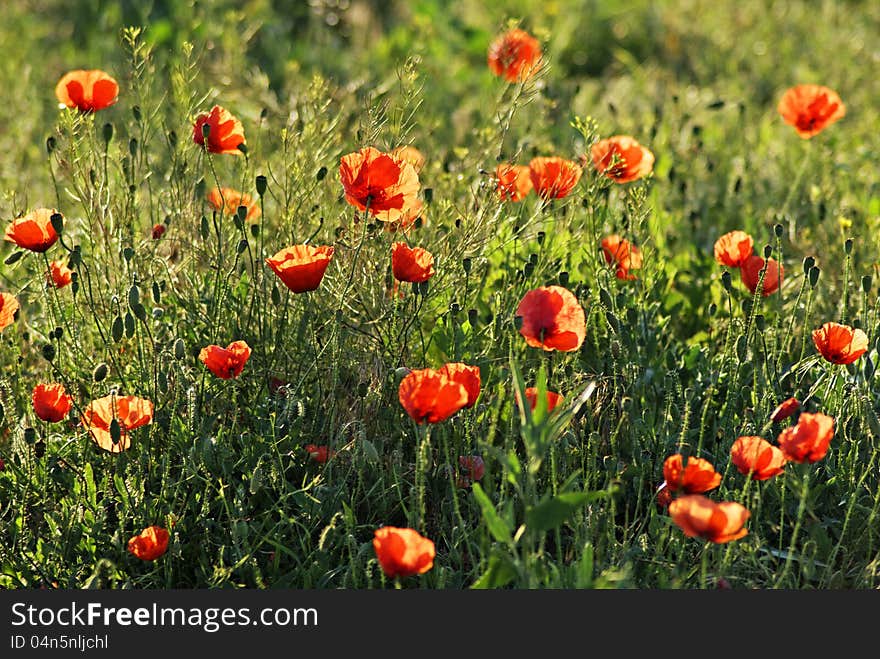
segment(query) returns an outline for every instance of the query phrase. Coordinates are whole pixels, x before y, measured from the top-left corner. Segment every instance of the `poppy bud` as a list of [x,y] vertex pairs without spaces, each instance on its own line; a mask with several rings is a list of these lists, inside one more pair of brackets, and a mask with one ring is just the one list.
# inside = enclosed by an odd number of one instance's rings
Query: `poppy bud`
[[427,294],[429,287],[429,281],[427,280],[425,281],[419,282],[419,294],[423,296]]
[[358,384],[358,396],[362,398],[366,397],[369,391],[369,387],[366,382],[362,382]]
[[815,263],[815,258],[812,256],[806,256],[803,261],[803,265],[804,275],[807,276]]
[[569,272],[565,271],[561,271],[558,276],[559,286],[567,287],[569,283]]
[[777,238],[781,238],[783,234],[784,230],[784,228],[782,224],[781,223],[777,223],[774,227],[774,233]]
[[132,113],[135,120],[135,121],[140,122],[142,117],[141,109],[139,105],[133,105],[132,108]]
[[241,254],[247,250],[249,242],[245,239],[243,239],[238,242],[236,250],[237,254]]
[[875,371],[874,365],[869,355],[865,355],[864,365],[863,369],[865,380],[871,380]]
[[138,142],[136,138],[131,138],[129,142],[129,152],[133,158],[136,156],[138,149]]
[[239,205],[237,209],[237,216],[240,222],[243,224],[248,214],[248,207],[243,205]]
[[618,318],[612,312],[608,311],[606,313],[606,317],[610,326],[616,334],[620,334],[620,323]]
[[168,134],[168,139],[170,147],[173,149],[176,147],[178,139],[177,134],[174,130],[170,130]]
[[514,325],[518,332],[521,328],[522,328],[524,320],[525,319],[521,316],[515,316],[514,319]]
[[185,341],[181,338],[177,338],[174,343],[174,355],[176,359],[180,360],[184,359],[185,355]]
[[764,258],[766,259],[770,258],[771,255],[773,250],[771,245],[765,245],[763,250]]
[[103,125],[102,132],[103,141],[107,144],[111,141],[113,136],[114,128],[112,123],[107,122]]
[[820,274],[820,270],[817,266],[813,266],[809,272],[809,278],[810,286],[814,288],[817,284]]
[[146,311],[144,306],[140,303],[132,308],[133,313],[139,320],[144,321],[146,320]]
[[81,263],[81,249],[80,245],[75,245],[72,252],[70,254],[68,261],[68,268],[74,268]]
[[250,226],[250,230],[252,237],[256,238],[259,236],[260,232],[260,225],[258,224],[253,224],[251,225]]
[[529,255],[529,261],[533,266],[537,264],[538,260],[538,255],[534,253]]
[[766,328],[765,318],[763,314],[757,314],[755,317],[755,325],[759,332],[763,333]]
[[134,253],[134,251],[131,247],[127,247],[123,249],[122,254],[126,262],[130,262],[133,257]]
[[15,263],[21,259],[24,255],[24,251],[17,251],[19,252],[14,252],[7,257],[3,262],[7,265],[11,265]]
[[523,268],[523,274],[524,278],[530,277],[534,273],[535,265],[531,262],[527,262]]
[[140,293],[138,285],[132,285],[129,290],[128,297],[128,303],[131,308],[133,308],[140,303]]
[[609,309],[613,308],[613,302],[611,297],[608,291],[604,288],[600,288],[600,301],[602,305]]
[[59,235],[63,233],[63,216],[59,213],[53,213],[50,217],[50,222],[53,229]]
[[472,308],[467,311],[469,325],[473,328],[476,327],[478,320],[478,311]]
[[713,317],[717,312],[717,305],[714,303],[710,303],[709,307],[708,308],[707,313],[709,317]]
[[205,122],[202,126],[201,131],[202,129],[202,135],[207,145],[208,142],[211,128],[209,123]]
[[123,321],[125,332],[126,337],[130,338],[134,337],[135,329],[134,317],[131,312],[126,312]]
[[111,421],[109,425],[109,431],[113,445],[119,444],[121,437],[121,428],[118,419],[114,417]]
[[118,342],[121,340],[123,332],[123,324],[122,319],[118,314],[114,319],[111,326],[111,335],[114,342]]
[[326,166],[321,166],[317,172],[316,175],[316,181],[321,181],[325,178],[328,171]]
[[747,358],[748,343],[745,335],[740,335],[737,340],[736,345],[736,353],[738,358],[741,363],[745,362]]
[[280,295],[280,291],[276,285],[273,285],[270,295],[272,303],[276,306],[280,305],[281,300]]
[[53,344],[45,344],[42,348],[42,355],[47,361],[51,361],[55,358],[56,354],[56,350]]
[[45,454],[46,448],[45,442],[41,440],[34,445],[35,456],[38,458],[42,458]]
[[237,144],[237,148],[241,153],[246,154],[248,153],[248,148],[246,144],[242,142],[243,143]]
[[203,215],[200,222],[200,235],[204,241],[209,237],[210,233],[210,229],[207,218]]
[[621,352],[621,346],[619,342],[615,340],[611,342],[611,352],[612,356],[615,360],[619,359]]
[[544,242],[546,237],[546,233],[543,231],[539,231],[536,236],[537,241],[539,245],[543,245]]
[[36,437],[36,433],[33,427],[29,427],[24,429],[24,439],[27,444],[34,444]]
[[472,267],[472,260],[469,256],[462,259],[462,266],[464,270],[465,274],[470,274]]
[[732,279],[729,271],[724,271],[721,276],[722,285],[727,292],[730,292],[732,288]]
[[155,304],[159,304],[161,300],[161,292],[160,287],[157,282],[153,282],[151,289],[152,298]]
[[46,141],[46,149],[48,154],[50,154],[55,150],[56,146],[56,140],[54,136],[49,136]]
[[433,188],[424,188],[423,193],[424,199],[426,203],[431,203],[433,199]]
[[261,197],[264,195],[267,189],[267,177],[264,175],[258,175],[255,180],[255,184],[258,195]]
[[63,334],[63,328],[59,326],[54,329],[53,336],[57,339],[55,340],[59,340],[62,338]]
[[863,276],[861,281],[862,289],[866,294],[870,291],[872,284],[872,279],[871,275]]

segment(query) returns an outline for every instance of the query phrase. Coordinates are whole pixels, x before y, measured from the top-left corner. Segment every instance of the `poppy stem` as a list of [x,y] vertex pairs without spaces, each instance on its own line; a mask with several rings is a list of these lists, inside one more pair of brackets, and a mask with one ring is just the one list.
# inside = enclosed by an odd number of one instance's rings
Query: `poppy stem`
[[[790,187],[779,215],[785,216],[796,191],[799,188],[801,180],[811,159],[812,152],[811,143],[806,144],[806,156],[801,159],[801,165],[796,174],[795,178]],[[795,242],[797,223],[796,216],[791,216],[789,223],[789,240],[793,243]]]

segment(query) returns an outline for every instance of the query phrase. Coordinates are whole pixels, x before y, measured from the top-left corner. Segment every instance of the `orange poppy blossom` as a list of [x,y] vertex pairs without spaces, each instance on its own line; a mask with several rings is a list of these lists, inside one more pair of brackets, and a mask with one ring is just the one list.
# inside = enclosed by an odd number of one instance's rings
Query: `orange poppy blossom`
[[679,526],[687,537],[699,537],[718,544],[724,543],[744,537],[748,532],[743,526],[749,518],[751,512],[737,502],[725,502],[717,503],[702,494],[689,494],[676,499],[669,504],[669,513],[674,523]]
[[787,460],[798,463],[814,463],[824,458],[828,451],[834,434],[834,418],[821,413],[803,413],[799,416],[797,424],[783,430],[777,438],[778,445]]
[[157,525],[151,525],[146,528],[137,535],[130,538],[127,544],[128,551],[135,557],[145,561],[152,561],[157,559],[166,553],[170,538],[169,530]]
[[49,270],[47,274],[47,285],[62,288],[68,285],[72,282],[72,277],[73,271],[62,261],[52,261],[49,265]]
[[46,252],[58,239],[58,235],[52,225],[50,217],[56,213],[55,209],[38,208],[23,216],[12,220],[5,230],[5,240],[12,242],[22,248],[38,253]]
[[731,461],[739,472],[750,477],[754,480],[766,480],[784,472],[785,466],[787,461],[781,450],[759,436],[741,436],[731,446]]
[[[752,293],[755,293],[760,279],[760,272],[764,268],[765,260],[762,256],[752,255],[747,258],[740,269],[742,281]],[[774,259],[769,257],[766,271],[764,275],[763,284],[761,292],[762,297],[766,297],[776,292],[781,284],[784,272],[784,267]]]
[[637,279],[636,275],[632,274],[630,270],[641,268],[642,264],[642,255],[640,249],[627,240],[616,234],[612,234],[604,238],[601,242],[601,246],[606,263],[615,266],[615,276],[622,280],[633,280]]
[[418,201],[417,197],[420,187],[419,177],[413,165],[399,156],[382,152],[372,147],[366,147],[341,157],[339,173],[347,202],[361,211],[366,210],[377,219],[384,222],[393,222],[409,216],[410,210]]
[[479,367],[458,363],[452,363],[435,370],[430,368],[412,370],[401,380],[398,393],[398,400],[408,414],[417,424],[430,423],[437,423],[447,419],[463,408],[472,407],[479,395],[480,385]]
[[510,200],[508,201],[518,202],[525,198],[533,189],[533,184],[531,178],[531,171],[528,166],[505,163],[502,163],[496,166],[495,177],[497,181],[496,190],[501,201]]
[[62,383],[38,383],[32,391],[32,406],[37,417],[46,422],[57,422],[62,420],[69,414],[73,401]]
[[[123,396],[112,394],[92,401],[83,412],[82,419],[83,424],[99,447],[111,453],[119,453],[130,448],[129,431],[148,424],[152,423],[154,406],[151,401],[131,395]],[[110,430],[110,426],[115,418],[120,426],[120,438],[118,443],[114,443]]]
[[419,173],[425,164],[426,159],[423,153],[415,147],[410,145],[406,145],[395,148],[391,153],[392,156],[398,159],[411,164],[417,173]]
[[778,103],[777,110],[787,124],[794,126],[799,136],[804,139],[811,138],[833,123],[844,117],[846,112],[845,106],[837,93],[827,87],[813,84],[801,84],[788,89],[783,95]]
[[401,528],[390,526],[384,526],[374,531],[373,547],[379,563],[383,571],[388,578],[405,577],[418,574],[423,574],[432,568],[435,555],[435,547],[433,541],[420,535],[416,530],[409,528]]
[[519,332],[526,340],[527,345],[541,348],[546,351],[558,350],[563,351],[574,351],[580,348],[585,338],[586,330],[586,319],[584,310],[573,293],[564,287],[553,285],[529,290],[521,300],[515,312],[515,317],[523,318]]
[[541,45],[537,39],[522,29],[514,29],[501,34],[493,40],[489,47],[487,56],[488,66],[494,75],[505,78],[508,82],[517,82],[526,80],[533,75],[539,66],[542,55]]
[[13,295],[6,293],[0,293],[0,332],[16,320],[16,314],[19,310],[20,306],[17,300]]
[[199,360],[215,375],[223,379],[228,379],[238,377],[242,371],[251,354],[251,349],[245,341],[239,340],[231,343],[225,348],[213,344],[200,349]]
[[813,330],[812,335],[813,342],[820,353],[825,359],[834,364],[849,364],[855,361],[868,350],[868,337],[863,330],[834,322],[826,322],[820,328]]
[[282,249],[272,256],[265,259],[268,265],[288,288],[295,293],[301,293],[317,289],[334,254],[334,247],[327,246],[297,245]]
[[753,255],[754,245],[752,237],[748,234],[740,230],[734,230],[723,235],[714,243],[714,255],[717,262],[728,267],[741,268],[749,258]]
[[303,447],[307,452],[312,460],[318,463],[323,464],[329,460],[336,456],[337,451],[331,451],[328,446],[324,445],[307,444]]
[[165,224],[157,223],[152,227],[151,232],[151,239],[157,240],[161,238],[166,232],[166,228]]
[[[547,411],[550,412],[564,400],[564,396],[552,391],[546,391],[547,407]],[[531,411],[534,411],[537,404],[537,388],[533,387],[527,387],[524,392],[527,401]]]
[[75,108],[82,112],[91,112],[107,108],[117,102],[119,88],[115,79],[102,70],[72,70],[65,74],[57,83],[55,89],[55,94],[60,104],[69,108]]
[[673,454],[664,461],[663,468],[663,474],[667,486],[671,491],[692,494],[706,492],[719,486],[721,481],[721,474],[716,472],[712,464],[705,459],[694,457],[689,457],[685,466],[682,454]]
[[236,215],[240,206],[246,207],[247,211],[245,221],[251,221],[260,217],[261,211],[258,204],[247,194],[228,187],[214,187],[207,195],[207,201],[212,208],[224,215],[231,216]]
[[631,182],[643,178],[651,173],[655,159],[654,154],[636,141],[633,137],[626,135],[618,135],[597,141],[591,146],[590,153],[593,165],[596,170],[620,184]]
[[544,201],[556,198],[564,198],[569,194],[579,181],[582,173],[581,167],[575,162],[558,157],[536,157],[531,160],[529,165],[531,181],[535,191]]
[[[218,105],[214,105],[209,112],[200,113],[196,118],[193,128],[193,136],[194,142],[212,153],[219,154],[241,155],[243,152],[238,148],[246,144],[242,123],[226,109]],[[208,127],[207,144],[204,135],[204,126]]]
[[402,282],[424,282],[431,278],[435,273],[433,265],[434,261],[433,255],[425,249],[419,247],[411,248],[403,242],[395,242],[392,246],[392,272],[395,279]]
[[773,411],[770,416],[770,422],[778,422],[791,416],[800,409],[800,403],[796,398],[790,397],[778,405]]

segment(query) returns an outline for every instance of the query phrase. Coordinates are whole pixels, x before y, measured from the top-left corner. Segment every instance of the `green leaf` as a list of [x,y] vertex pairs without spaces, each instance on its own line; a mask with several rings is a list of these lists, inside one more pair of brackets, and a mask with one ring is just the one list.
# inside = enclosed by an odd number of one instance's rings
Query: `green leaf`
[[583,589],[587,589],[592,587],[593,577],[593,570],[594,562],[593,547],[591,543],[587,542],[584,547],[581,558],[577,565],[576,572],[576,588]]
[[512,529],[498,514],[489,498],[485,493],[479,483],[473,483],[472,490],[474,495],[482,511],[483,517],[490,533],[497,541],[507,544],[511,544],[511,539]]
[[535,506],[528,509],[526,513],[526,527],[539,531],[547,531],[558,527],[570,518],[576,511],[589,502],[605,498],[609,493],[603,490],[598,491],[578,492],[563,493],[551,498],[546,498]]
[[517,571],[515,565],[512,560],[508,555],[498,552],[494,552],[490,555],[489,564],[485,572],[471,585],[471,589],[485,589],[500,588],[507,585],[517,577]]

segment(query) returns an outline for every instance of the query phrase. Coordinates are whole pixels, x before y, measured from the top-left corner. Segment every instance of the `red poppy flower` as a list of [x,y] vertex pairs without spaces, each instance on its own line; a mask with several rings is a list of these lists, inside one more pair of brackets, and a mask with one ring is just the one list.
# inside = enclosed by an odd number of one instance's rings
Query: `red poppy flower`
[[462,473],[459,473],[456,479],[456,486],[460,488],[467,488],[474,482],[481,480],[484,475],[485,467],[483,459],[480,456],[474,455],[472,456],[459,456],[459,466]]
[[207,201],[215,210],[226,216],[231,216],[236,215],[240,206],[246,207],[247,211],[245,221],[251,221],[260,217],[261,211],[258,204],[252,200],[251,196],[228,187],[214,187],[207,195]]
[[556,350],[565,351],[573,351],[579,349],[585,339],[586,327],[585,313],[574,294],[566,288],[554,285],[535,289],[527,292],[520,302],[514,316],[522,318],[522,325],[519,331],[529,346],[542,348],[546,351]]
[[[764,267],[765,260],[761,257],[756,255],[752,255],[746,259],[744,263],[741,267],[741,278],[743,282],[753,294],[758,286],[761,271]],[[767,268],[764,278],[761,295],[765,297],[770,295],[777,291],[780,285],[784,273],[784,269],[775,259],[769,258]]]
[[32,393],[32,404],[36,416],[46,422],[57,422],[63,420],[69,412],[73,402],[72,397],[67,393],[63,384],[59,383],[41,384],[35,386]]
[[21,306],[13,295],[6,293],[0,293],[0,332],[15,321],[15,315]]
[[778,422],[792,416],[800,407],[799,401],[795,398],[791,397],[779,404],[773,411],[770,416],[770,420],[773,422]]
[[296,294],[317,289],[321,282],[334,252],[334,247],[328,246],[298,245],[282,249],[273,256],[266,259],[266,262],[287,287]]
[[652,152],[637,142],[633,137],[625,135],[617,135],[599,141],[592,145],[590,153],[594,167],[599,171],[618,183],[627,183],[644,177],[651,173],[655,159]]
[[690,494],[706,492],[719,486],[721,481],[721,474],[717,473],[711,463],[705,459],[694,457],[689,457],[685,466],[681,454],[670,455],[664,462],[663,471],[665,481],[670,490]]
[[418,175],[412,164],[393,154],[383,153],[372,147],[366,147],[342,157],[339,171],[347,202],[362,211],[367,210],[371,215],[384,222],[394,222],[407,215],[411,207],[416,204],[420,185]]
[[668,487],[666,482],[664,480],[659,486],[656,492],[656,504],[662,509],[666,509],[674,499],[673,491]]
[[602,250],[606,263],[615,266],[616,278],[624,280],[633,280],[637,278],[630,270],[641,268],[642,264],[642,254],[638,247],[616,234],[604,237],[601,243]]
[[51,261],[49,267],[49,271],[47,275],[47,284],[59,288],[63,288],[72,282],[72,277],[73,271],[62,261]]
[[494,75],[503,77],[510,82],[525,81],[538,69],[542,54],[541,46],[537,39],[522,29],[513,29],[497,37],[490,45],[487,58],[489,67]]
[[752,480],[766,480],[783,472],[786,464],[786,459],[781,450],[760,437],[752,436],[744,436],[738,438],[731,447],[731,460],[735,467],[744,475],[751,475]]
[[105,72],[100,70],[74,70],[65,74],[58,82],[55,89],[55,94],[59,102],[69,108],[76,108],[82,112],[91,112],[107,108],[117,102],[119,88],[115,79]]
[[[91,402],[83,413],[82,422],[91,435],[93,440],[103,449],[112,453],[118,453],[130,447],[129,431],[148,424],[152,423],[154,406],[151,401],[134,396],[120,396],[112,394]],[[110,430],[111,423],[116,418],[121,431],[119,443],[114,443]]]
[[425,157],[421,151],[415,147],[410,145],[407,145],[398,147],[391,152],[392,157],[396,158],[403,161],[411,164],[417,173],[419,173],[423,167],[426,160]]
[[304,447],[313,461],[323,464],[336,455],[336,451],[331,451],[328,446],[324,445],[307,444]]
[[[546,393],[547,405],[547,411],[550,412],[564,400],[564,396],[548,390]],[[524,392],[531,411],[534,411],[537,404],[537,388],[533,387],[527,387]]]
[[373,547],[380,565],[387,577],[396,578],[425,573],[433,567],[433,561],[435,557],[435,547],[432,541],[422,536],[414,529],[385,526],[374,531]]
[[512,164],[502,163],[496,167],[495,176],[497,183],[496,189],[502,201],[508,200],[516,202],[520,201],[526,197],[533,188],[531,177],[531,171],[528,166]]
[[51,223],[51,216],[57,212],[51,209],[39,208],[26,215],[11,221],[5,231],[5,240],[12,242],[25,249],[39,253],[47,251],[59,238]]
[[398,396],[399,401],[409,415],[418,424],[427,423],[437,423],[447,419],[466,406],[472,397],[462,378],[453,379],[447,371],[426,368],[410,371],[400,382]]
[[225,348],[218,345],[210,345],[201,349],[199,356],[200,361],[215,375],[223,379],[235,378],[240,375],[251,354],[251,349],[245,341],[239,340],[231,343]]
[[465,388],[467,395],[466,408],[471,408],[475,403],[479,395],[481,386],[481,374],[478,366],[474,366],[459,362],[446,363],[438,369],[439,373],[460,384]]
[[170,538],[169,530],[157,525],[153,525],[146,528],[139,534],[130,538],[127,545],[128,551],[137,558],[147,561],[152,561],[157,559],[166,553]]
[[558,157],[536,157],[531,160],[529,165],[531,181],[536,192],[542,199],[547,200],[555,198],[562,198],[568,195],[579,181],[582,171],[580,166],[575,162]]
[[410,248],[403,242],[395,242],[392,246],[392,270],[394,278],[399,281],[410,282],[425,282],[435,274],[433,266],[434,259],[431,253],[421,247]]
[[807,139],[819,133],[825,128],[845,116],[846,108],[837,93],[826,87],[813,84],[804,84],[792,87],[785,92],[780,100],[777,108],[786,123],[793,125],[801,138]]
[[834,322],[828,322],[812,332],[813,341],[821,355],[827,360],[836,364],[849,364],[855,361],[868,350],[868,338],[864,331]]
[[739,230],[734,230],[723,235],[714,243],[714,254],[716,261],[722,265],[738,268],[742,267],[745,263],[753,254],[754,245],[752,237],[748,234]]
[[669,513],[675,524],[679,526],[688,537],[699,537],[715,543],[724,543],[744,537],[748,532],[743,526],[750,516],[750,512],[740,504],[735,502],[727,502],[717,503],[699,493],[680,497],[669,504]]
[[787,460],[799,463],[814,463],[824,458],[828,451],[834,434],[834,418],[821,413],[802,413],[799,418],[797,424],[782,431],[777,439],[779,447]]
[[166,231],[166,225],[159,223],[153,226],[151,230],[151,235],[152,239],[157,240],[163,236]]
[[[199,114],[196,118],[193,130],[193,136],[194,142],[205,148],[211,153],[222,154],[241,155],[240,145],[246,145],[243,127],[240,121],[227,110],[219,105],[214,105],[209,112]],[[204,130],[204,125],[208,126],[207,144],[205,143]]]

